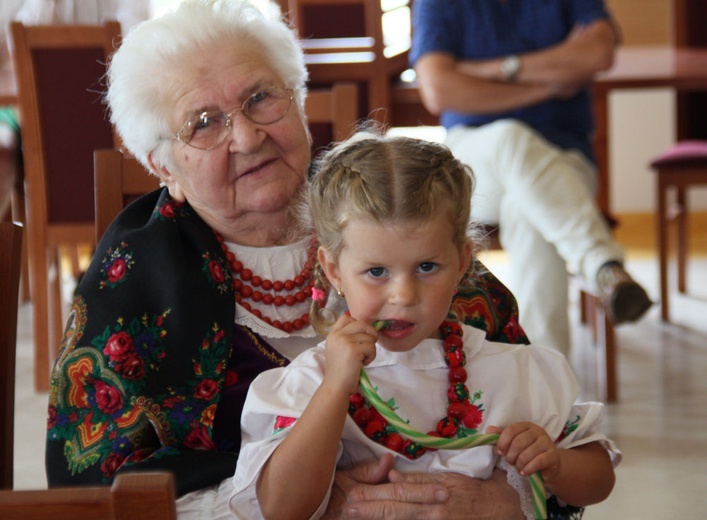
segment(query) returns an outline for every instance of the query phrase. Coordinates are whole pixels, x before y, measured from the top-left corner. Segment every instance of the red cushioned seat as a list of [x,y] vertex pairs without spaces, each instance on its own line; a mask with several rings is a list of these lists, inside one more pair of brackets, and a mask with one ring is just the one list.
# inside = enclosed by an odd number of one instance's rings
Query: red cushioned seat
[[707,161],[707,141],[693,140],[689,140],[679,142],[670,147],[659,155],[650,163],[651,167],[656,168],[663,166],[670,165],[686,164],[696,162],[702,162]]

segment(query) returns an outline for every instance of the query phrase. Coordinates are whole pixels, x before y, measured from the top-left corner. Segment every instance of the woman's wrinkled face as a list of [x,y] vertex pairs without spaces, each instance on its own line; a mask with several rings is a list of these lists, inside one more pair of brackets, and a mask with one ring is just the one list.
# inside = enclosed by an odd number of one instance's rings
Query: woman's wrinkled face
[[[238,230],[263,222],[276,215],[284,215],[291,200],[304,183],[310,159],[310,138],[302,115],[293,101],[286,115],[279,121],[265,125],[253,123],[238,110],[232,117],[233,126],[224,142],[209,150],[200,150],[176,140],[171,143],[173,162],[171,169],[162,168],[160,173],[172,196],[179,201],[186,200],[209,225],[229,239],[238,241]],[[240,108],[249,97],[263,88],[272,87],[289,87],[268,64],[262,51],[251,46],[240,46],[236,43],[218,48],[208,53],[195,53],[191,56],[193,63],[186,67],[186,79],[176,87],[172,126],[174,133],[179,131],[188,118],[205,111],[222,111],[228,113]]]

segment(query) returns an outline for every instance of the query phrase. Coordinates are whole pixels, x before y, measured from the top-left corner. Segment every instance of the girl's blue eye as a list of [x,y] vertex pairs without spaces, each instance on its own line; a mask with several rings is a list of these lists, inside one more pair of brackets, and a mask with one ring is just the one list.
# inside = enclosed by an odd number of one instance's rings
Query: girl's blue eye
[[424,262],[419,265],[419,270],[424,273],[428,273],[432,272],[437,269],[437,264],[433,262]]
[[385,273],[386,272],[385,268],[379,267],[375,267],[368,270],[369,275],[375,278],[377,278],[382,277]]

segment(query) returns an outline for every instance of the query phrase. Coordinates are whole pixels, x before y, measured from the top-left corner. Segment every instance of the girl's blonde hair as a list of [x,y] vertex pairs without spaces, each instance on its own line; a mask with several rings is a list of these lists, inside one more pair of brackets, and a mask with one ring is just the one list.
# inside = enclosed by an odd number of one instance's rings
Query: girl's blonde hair
[[[337,259],[343,246],[343,231],[349,221],[359,218],[367,218],[386,225],[428,221],[440,214],[447,215],[453,231],[452,239],[460,251],[467,242],[480,243],[471,236],[479,233],[470,226],[470,203],[473,186],[473,174],[470,167],[457,160],[446,146],[433,142],[401,136],[391,137],[368,130],[359,132],[348,140],[338,144],[320,156],[313,166],[313,173],[308,184],[305,214],[320,243]],[[330,286],[321,268],[317,263],[314,274],[317,298],[313,299],[310,319],[316,330],[323,333],[333,321],[324,308]]]

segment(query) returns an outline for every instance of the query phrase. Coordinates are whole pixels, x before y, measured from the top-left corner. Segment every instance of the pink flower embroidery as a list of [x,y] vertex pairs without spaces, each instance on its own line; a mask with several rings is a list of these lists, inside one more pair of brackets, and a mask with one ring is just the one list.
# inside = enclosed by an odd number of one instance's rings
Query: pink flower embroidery
[[273,431],[273,435],[289,427],[296,422],[296,418],[293,417],[277,416],[274,426]]

